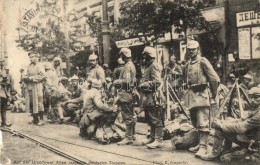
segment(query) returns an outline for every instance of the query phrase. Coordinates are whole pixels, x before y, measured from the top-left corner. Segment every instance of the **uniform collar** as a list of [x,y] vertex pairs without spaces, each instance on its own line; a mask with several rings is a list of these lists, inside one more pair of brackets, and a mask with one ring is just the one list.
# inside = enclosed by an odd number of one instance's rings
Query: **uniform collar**
[[191,64],[197,63],[201,58],[201,56],[197,55],[196,59],[192,60],[191,59]]

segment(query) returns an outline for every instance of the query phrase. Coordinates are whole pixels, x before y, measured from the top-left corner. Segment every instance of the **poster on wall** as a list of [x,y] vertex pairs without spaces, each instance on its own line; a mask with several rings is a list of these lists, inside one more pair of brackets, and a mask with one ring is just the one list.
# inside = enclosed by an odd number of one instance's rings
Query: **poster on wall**
[[253,27],[252,30],[251,41],[252,39],[252,58],[255,59],[259,59],[260,57],[260,27]]
[[250,28],[242,28],[238,29],[238,37],[239,51],[239,55],[240,59],[249,59],[251,58],[250,54],[251,56],[250,43]]

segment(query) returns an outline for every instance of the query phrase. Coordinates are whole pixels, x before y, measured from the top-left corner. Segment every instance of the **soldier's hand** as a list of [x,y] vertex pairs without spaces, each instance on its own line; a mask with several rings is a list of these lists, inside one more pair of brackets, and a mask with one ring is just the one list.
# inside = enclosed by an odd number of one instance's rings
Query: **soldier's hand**
[[114,106],[112,112],[116,113],[118,110],[116,106]]
[[221,128],[221,124],[222,125],[220,120],[218,119],[214,119],[212,126],[214,128]]
[[212,110],[217,110],[218,109],[216,101],[214,99],[210,99],[210,105]]

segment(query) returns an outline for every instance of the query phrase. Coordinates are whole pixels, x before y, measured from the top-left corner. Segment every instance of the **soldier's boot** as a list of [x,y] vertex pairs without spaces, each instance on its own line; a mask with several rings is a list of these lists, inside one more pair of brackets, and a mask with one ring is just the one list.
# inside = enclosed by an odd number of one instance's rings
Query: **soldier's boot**
[[9,127],[13,124],[7,124],[6,119],[7,121],[6,116],[6,111],[4,110],[2,110],[1,115],[2,122],[1,125],[3,127],[7,126],[5,127]]
[[222,151],[222,146],[224,138],[222,137],[224,137],[220,131],[215,129],[212,129],[208,139],[208,144],[207,151],[206,155],[201,155],[201,159],[206,160],[208,161],[213,160],[219,157]]
[[37,124],[39,122],[38,118],[38,114],[32,114],[33,119],[31,119],[33,120],[28,123],[30,124]]
[[199,150],[200,147],[199,144],[197,146],[189,148],[189,151],[195,153]]
[[195,156],[200,157],[203,155],[205,155],[207,151],[207,145],[208,137],[208,133],[206,132],[199,132],[200,137],[199,142],[199,149],[196,153]]
[[155,138],[154,142],[150,143],[146,145],[149,149],[161,148],[163,143],[163,127],[156,127],[155,130]]
[[140,143],[142,143],[142,145],[146,145],[151,143],[155,141],[155,127],[151,126],[150,127],[150,137],[149,138],[144,140]]
[[79,129],[81,130],[80,131],[79,135],[82,137],[87,137],[87,135],[86,128],[84,127]]
[[44,124],[43,117],[44,113],[45,112],[41,111],[39,113],[39,119],[40,119],[38,123],[36,124],[39,126],[45,125]]
[[132,135],[133,128],[131,127],[134,125],[130,124],[126,124],[126,131],[125,136],[123,140],[117,143],[119,145],[128,145],[133,144],[133,135],[132,137],[133,133]]
[[136,139],[136,135],[135,137],[136,133],[135,126],[136,126],[136,122],[133,122],[132,125],[132,135],[134,142]]

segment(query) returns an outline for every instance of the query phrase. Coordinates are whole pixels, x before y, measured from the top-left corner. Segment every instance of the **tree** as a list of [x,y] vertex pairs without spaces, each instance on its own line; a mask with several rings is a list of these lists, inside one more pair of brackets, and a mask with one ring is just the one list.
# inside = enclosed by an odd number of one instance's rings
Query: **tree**
[[23,48],[26,51],[34,51],[38,52],[42,56],[47,56],[52,55],[52,57],[59,55],[62,56],[64,55],[66,49],[65,36],[63,22],[63,18],[61,14],[61,7],[57,3],[57,1],[50,3],[50,1],[43,1],[41,4],[35,3],[36,8],[30,9],[24,16],[25,20],[30,20],[31,22],[22,22],[21,26],[16,29],[20,32],[24,33],[20,35],[18,40],[16,40],[18,46]]
[[[143,34],[148,45],[151,42],[156,42],[158,38],[170,31],[171,33],[172,27],[175,27],[175,32],[181,34],[183,31],[186,37],[188,27],[190,29],[204,30],[208,32],[214,30],[210,23],[203,17],[200,11],[203,7],[202,3],[198,1],[193,2],[192,0],[137,0],[129,1],[123,3],[120,9],[122,17],[119,21],[121,26],[132,36],[136,36],[139,34]],[[154,37],[152,39],[148,38],[152,36]]]
[[[101,17],[97,16],[94,11],[93,13],[89,14],[87,12],[84,16],[88,19],[86,21],[88,25],[91,30],[91,31],[90,35],[93,37],[98,39],[98,42],[101,47],[103,41],[102,34],[102,22]],[[110,22],[110,38],[113,42],[124,38],[123,29],[122,31],[118,24],[114,23],[115,22]]]

